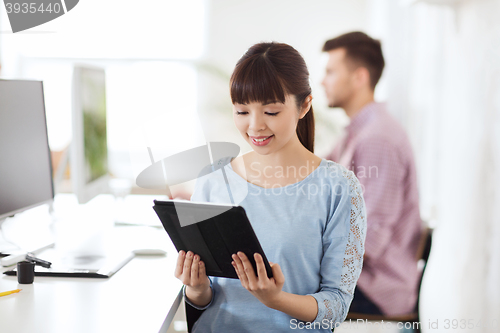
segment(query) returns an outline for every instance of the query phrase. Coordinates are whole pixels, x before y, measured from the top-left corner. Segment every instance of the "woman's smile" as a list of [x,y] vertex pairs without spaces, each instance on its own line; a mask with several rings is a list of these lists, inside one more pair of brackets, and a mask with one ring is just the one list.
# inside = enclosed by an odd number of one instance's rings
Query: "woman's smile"
[[256,137],[250,136],[252,143],[257,146],[264,146],[268,144],[274,136],[275,135],[270,135],[272,136],[260,136]]

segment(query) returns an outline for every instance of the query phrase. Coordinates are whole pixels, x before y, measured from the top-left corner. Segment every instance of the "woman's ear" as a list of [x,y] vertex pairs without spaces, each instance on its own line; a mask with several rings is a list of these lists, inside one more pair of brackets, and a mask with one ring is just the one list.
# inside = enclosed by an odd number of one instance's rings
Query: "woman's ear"
[[302,105],[302,107],[299,119],[303,119],[310,109],[312,104],[312,99],[313,99],[312,95],[310,95],[306,97]]

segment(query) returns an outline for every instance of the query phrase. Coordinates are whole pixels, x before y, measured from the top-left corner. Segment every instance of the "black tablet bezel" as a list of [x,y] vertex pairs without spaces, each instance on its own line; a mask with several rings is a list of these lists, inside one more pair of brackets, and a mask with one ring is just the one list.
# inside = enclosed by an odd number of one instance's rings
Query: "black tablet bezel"
[[[256,265],[254,258],[254,253],[258,253],[262,256],[268,277],[272,278],[272,270],[265,254],[243,207],[235,205],[208,203],[174,200],[154,200],[153,208],[178,251],[197,251],[193,247],[198,248],[198,253],[205,264],[207,275],[212,276],[231,278],[238,278],[234,268],[231,264],[232,260],[231,254],[241,251],[248,257],[254,269],[255,274],[257,274]],[[212,216],[214,212],[219,213],[207,219],[182,227],[179,222],[176,206],[180,209],[192,211],[197,217],[204,216]],[[190,241],[193,246],[186,246],[182,239]]]

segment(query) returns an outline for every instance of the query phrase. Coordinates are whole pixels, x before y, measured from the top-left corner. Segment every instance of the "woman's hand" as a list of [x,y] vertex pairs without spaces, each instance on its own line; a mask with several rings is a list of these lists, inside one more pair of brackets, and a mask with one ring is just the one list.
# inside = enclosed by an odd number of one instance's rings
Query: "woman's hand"
[[205,265],[198,255],[190,251],[186,253],[182,249],[179,253],[174,276],[182,281],[181,282],[186,286],[186,296],[192,302],[197,305],[203,306],[209,303],[211,296],[210,282],[206,274]]
[[318,305],[316,299],[310,295],[299,295],[288,293],[281,290],[286,280],[278,264],[270,263],[272,268],[273,278],[268,278],[264,263],[261,254],[254,253],[257,269],[257,277],[250,262],[244,253],[240,252],[232,256],[233,260],[232,264],[235,269],[243,287],[250,291],[255,297],[265,305],[269,307],[285,313],[300,320],[309,322],[314,321],[317,316],[318,310]]
[[239,252],[232,255],[233,260],[232,264],[235,269],[243,287],[247,289],[251,293],[265,305],[273,309],[278,303],[279,305],[280,298],[283,294],[282,290],[285,280],[284,276],[279,265],[274,263],[270,263],[272,270],[273,276],[272,278],[268,278],[262,256],[257,253],[254,254],[254,258],[256,262],[257,270],[257,274],[256,276],[251,263],[243,252]]

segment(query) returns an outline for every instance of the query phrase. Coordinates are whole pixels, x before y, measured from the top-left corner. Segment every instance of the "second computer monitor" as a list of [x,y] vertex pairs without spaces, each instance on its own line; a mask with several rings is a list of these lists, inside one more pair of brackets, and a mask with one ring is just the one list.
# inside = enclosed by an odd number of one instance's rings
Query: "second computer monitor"
[[106,110],[106,92],[105,69],[79,65],[74,67],[73,78],[73,110],[72,114],[73,122],[72,126],[73,134],[71,148],[71,174],[73,190],[77,196],[79,203],[85,203],[97,195],[108,192],[109,175],[108,169],[107,133]]

